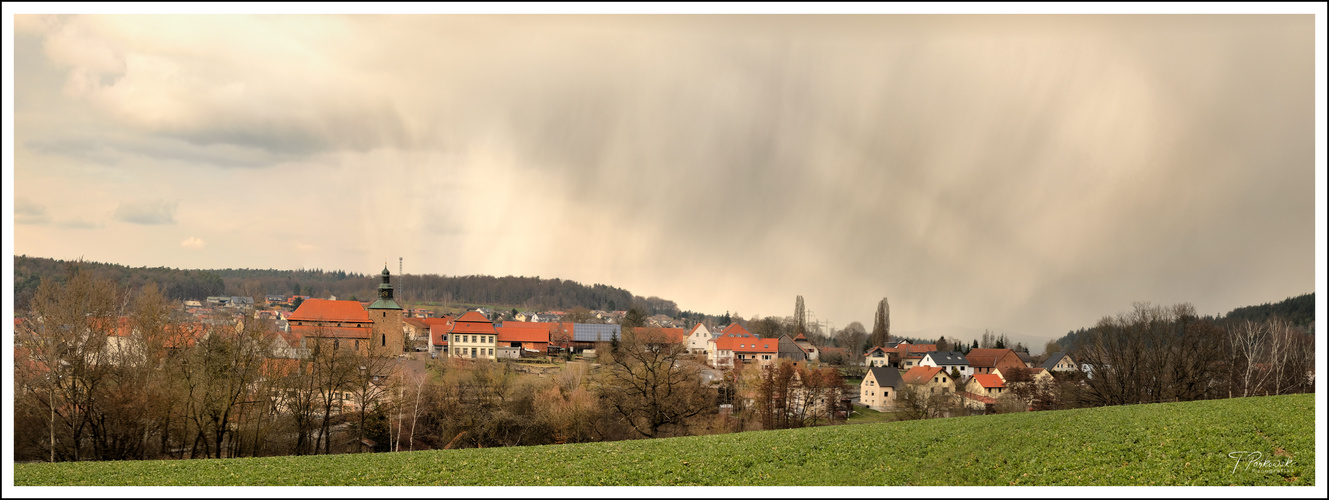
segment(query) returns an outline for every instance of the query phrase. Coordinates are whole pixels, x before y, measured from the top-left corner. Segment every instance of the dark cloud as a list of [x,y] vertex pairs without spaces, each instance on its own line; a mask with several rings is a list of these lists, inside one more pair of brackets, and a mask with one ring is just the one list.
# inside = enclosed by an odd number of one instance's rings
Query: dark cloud
[[117,220],[137,224],[149,225],[168,224],[175,224],[174,215],[179,202],[163,200],[139,200],[135,201],[124,201],[114,210],[113,217]]
[[[1302,293],[1314,285],[1314,28],[1311,16],[409,16],[166,20],[195,27],[188,36],[152,37],[155,18],[77,18],[46,56],[21,43],[16,82],[18,145],[104,167],[152,157],[179,166],[266,167],[218,173],[232,187],[287,182],[245,202],[293,212],[298,227],[327,229],[289,237],[309,256],[337,247],[339,260],[416,248],[419,263],[446,245],[453,272],[542,275],[613,284],[677,300],[685,309],[786,315],[796,293],[824,320],[868,322],[879,298],[888,296],[901,331],[947,328],[1052,337],[1130,307],[1131,301],[1192,302],[1206,315]],[[174,203],[122,204],[114,218],[139,223],[173,223]],[[165,182],[145,166],[134,180],[199,191],[211,186],[182,175]],[[80,72],[95,75],[62,93],[50,90]],[[36,177],[40,166],[18,167]],[[380,217],[385,202],[396,215]]]
[[15,222],[19,224],[29,224],[36,225],[47,224],[51,220],[47,213],[45,206],[31,201],[23,197],[16,197],[14,207]]

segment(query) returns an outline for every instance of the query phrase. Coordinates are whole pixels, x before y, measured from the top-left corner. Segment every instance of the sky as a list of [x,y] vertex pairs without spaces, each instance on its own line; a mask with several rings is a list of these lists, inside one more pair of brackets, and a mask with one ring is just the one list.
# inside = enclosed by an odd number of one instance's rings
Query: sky
[[384,266],[415,274],[531,276],[601,283],[675,301],[681,309],[746,317],[792,315],[796,296],[803,295],[813,320],[838,329],[856,320],[870,328],[878,300],[888,298],[894,333],[1003,332],[1033,344],[1145,303],[1191,303],[1204,315],[1316,291],[1320,159],[1316,160],[1316,29],[1313,15],[782,15],[288,15],[16,15],[13,19],[11,164],[12,252],[17,255],[179,268],[317,268],[374,274]]

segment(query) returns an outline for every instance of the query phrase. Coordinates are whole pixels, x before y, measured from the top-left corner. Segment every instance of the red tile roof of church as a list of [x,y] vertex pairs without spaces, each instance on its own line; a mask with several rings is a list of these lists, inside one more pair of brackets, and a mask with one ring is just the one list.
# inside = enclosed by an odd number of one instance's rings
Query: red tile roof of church
[[302,302],[299,306],[287,320],[291,321],[370,322],[368,311],[357,301],[343,300],[309,299]]

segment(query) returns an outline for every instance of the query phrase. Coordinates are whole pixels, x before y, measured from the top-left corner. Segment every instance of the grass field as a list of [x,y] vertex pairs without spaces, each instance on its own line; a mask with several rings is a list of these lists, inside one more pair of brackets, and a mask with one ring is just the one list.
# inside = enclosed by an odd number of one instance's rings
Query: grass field
[[894,421],[895,419],[891,413],[879,412],[868,407],[855,404],[854,408],[854,412],[848,419],[847,423],[852,424],[860,424],[886,422]]
[[[1282,396],[896,422],[665,439],[534,447],[432,451],[407,453],[213,460],[15,464],[15,485],[644,485],[1310,485],[1314,480],[1314,395]],[[1229,455],[1233,452],[1261,452],[1260,461],[1243,454],[1240,462]]]

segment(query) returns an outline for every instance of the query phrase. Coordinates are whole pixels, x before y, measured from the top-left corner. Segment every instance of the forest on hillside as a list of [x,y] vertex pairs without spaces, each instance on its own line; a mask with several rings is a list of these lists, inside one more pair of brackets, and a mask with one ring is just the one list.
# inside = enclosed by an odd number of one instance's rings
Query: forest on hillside
[[[136,289],[149,282],[155,282],[168,300],[202,300],[209,296],[230,295],[255,297],[257,303],[267,294],[300,295],[365,300],[375,297],[380,278],[378,274],[363,274],[338,270],[217,269],[213,270],[185,270],[162,267],[137,267],[84,261],[80,264],[88,271],[111,280],[122,287]],[[575,281],[533,277],[451,276],[406,274],[392,278],[398,300],[405,303],[432,302],[450,304],[496,305],[541,310],[581,307],[603,310],[624,310],[637,303],[650,315],[661,314],[677,317],[680,312],[675,302],[657,297],[635,296],[626,290],[601,284],[583,285]],[[63,283],[73,262],[37,257],[15,256],[15,306],[18,311],[26,310],[42,279],[52,279]]]
[[[1315,320],[1315,300],[1313,292],[1276,302],[1236,308],[1224,315],[1204,318],[1224,326],[1233,325],[1248,320],[1255,323],[1262,323],[1275,318],[1284,320],[1304,332],[1311,334]],[[1064,349],[1071,350],[1079,340],[1096,331],[1097,325],[1070,331],[1064,336],[1055,340],[1056,344]]]

